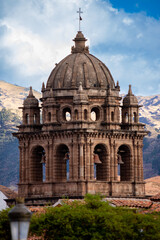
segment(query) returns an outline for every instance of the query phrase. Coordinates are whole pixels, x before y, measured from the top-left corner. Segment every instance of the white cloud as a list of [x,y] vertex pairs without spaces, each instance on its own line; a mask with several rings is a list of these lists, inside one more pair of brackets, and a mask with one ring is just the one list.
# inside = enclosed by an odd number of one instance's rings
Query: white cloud
[[[72,40],[78,29],[78,16],[76,12],[80,6],[83,12],[82,17],[82,29],[85,35],[89,40],[91,52],[96,55],[107,64],[111,71],[115,80],[119,79],[122,90],[127,91],[129,83],[133,83],[136,93],[151,94],[157,93],[157,89],[160,73],[160,41],[160,21],[146,16],[142,13],[138,13],[130,14],[126,13],[122,10],[115,9],[109,2],[92,0],[40,0],[36,1],[32,0],[28,1],[22,0],[13,0],[12,5],[7,1],[5,2],[4,9],[5,14],[1,18],[0,29],[4,29],[1,34],[1,42],[0,47],[2,56],[7,64],[15,69],[15,78],[19,76],[19,79],[27,79],[26,84],[31,85],[34,77],[34,88],[40,89],[41,81],[46,81],[55,63],[59,61],[70,53],[70,48],[73,44]],[[149,89],[152,81],[153,90]],[[145,83],[145,90],[143,87]]]
[[133,23],[133,20],[127,17],[125,17],[122,21],[123,23],[129,26],[130,25]]

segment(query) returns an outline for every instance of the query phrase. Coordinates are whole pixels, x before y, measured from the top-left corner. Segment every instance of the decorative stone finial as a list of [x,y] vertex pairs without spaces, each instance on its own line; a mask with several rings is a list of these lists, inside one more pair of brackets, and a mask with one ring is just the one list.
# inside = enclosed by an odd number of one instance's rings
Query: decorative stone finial
[[115,87],[119,92],[120,90],[119,81],[117,79],[117,83]]
[[85,43],[87,40],[84,36],[82,32],[80,31],[79,30],[76,36],[73,40],[75,42],[75,46],[72,47],[71,52],[74,53],[83,53],[81,52],[89,53],[89,49],[88,46],[85,46]]
[[133,95],[131,87],[131,85],[129,85],[128,95],[131,96]]
[[33,93],[32,88],[30,85],[29,97],[33,97]]
[[43,81],[42,86],[41,92],[44,92],[45,88],[45,85]]

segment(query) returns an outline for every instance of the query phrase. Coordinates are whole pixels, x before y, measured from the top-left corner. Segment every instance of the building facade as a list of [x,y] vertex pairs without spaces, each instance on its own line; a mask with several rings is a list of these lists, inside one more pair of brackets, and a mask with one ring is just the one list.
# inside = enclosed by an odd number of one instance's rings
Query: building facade
[[87,193],[100,193],[106,196],[125,197],[130,197],[134,196],[141,197],[145,196],[145,190],[143,178],[143,138],[147,134],[144,128],[144,124],[139,123],[139,107],[137,99],[133,94],[130,85],[128,93],[121,103],[121,97],[119,96],[120,88],[119,83],[115,83],[111,74],[107,67],[98,59],[89,53],[89,48],[85,45],[86,39],[80,30],[74,40],[75,44],[72,48],[70,54],[55,66],[49,77],[46,86],[43,82],[42,89],[42,106],[39,108],[39,102],[34,96],[31,88],[28,96],[25,100],[22,108],[23,116],[23,121],[19,128],[18,132],[13,135],[19,139],[20,161],[20,174],[18,191],[21,196],[32,198],[63,197],[61,196],[76,197],[82,197]]

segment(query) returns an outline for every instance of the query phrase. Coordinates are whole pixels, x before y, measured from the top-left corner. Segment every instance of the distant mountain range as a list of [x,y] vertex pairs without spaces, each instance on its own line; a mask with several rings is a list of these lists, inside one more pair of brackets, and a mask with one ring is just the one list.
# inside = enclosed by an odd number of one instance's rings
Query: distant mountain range
[[[16,126],[20,124],[22,114],[20,109],[17,109],[22,106],[24,98],[29,94],[29,88],[22,87],[8,83],[4,81],[0,81],[0,184],[6,186],[15,185],[18,181],[18,166],[19,162],[18,157],[18,140],[12,137],[12,132],[17,131]],[[140,105],[144,105],[140,110],[140,121],[146,124],[146,129],[150,131],[149,135],[144,140],[144,177],[146,178],[153,177],[159,174],[160,176],[160,95],[155,95],[153,96],[137,96]],[[33,90],[35,97],[39,99],[42,95],[38,92]]]

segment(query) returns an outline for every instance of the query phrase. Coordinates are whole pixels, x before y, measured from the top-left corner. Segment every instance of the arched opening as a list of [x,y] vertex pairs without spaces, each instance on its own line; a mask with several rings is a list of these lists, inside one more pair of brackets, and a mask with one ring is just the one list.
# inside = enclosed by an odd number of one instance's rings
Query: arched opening
[[69,149],[65,144],[61,144],[57,147],[56,154],[56,180],[60,181],[64,181],[69,180],[69,157],[70,159]]
[[128,117],[128,112],[125,112],[125,123],[128,123],[129,118]]
[[111,115],[111,121],[114,122],[114,112],[112,110]]
[[137,115],[135,111],[133,114],[133,122],[136,123],[137,121]]
[[78,110],[76,109],[74,113],[75,117],[75,120],[78,120]]
[[33,120],[35,125],[37,122],[37,114],[35,112],[34,117],[34,119]]
[[63,119],[66,121],[71,121],[71,109],[69,108],[64,108],[63,111]]
[[87,120],[88,114],[87,110],[85,108],[84,113],[84,120]]
[[100,112],[99,108],[95,107],[91,109],[91,120],[94,121],[95,121],[99,120],[100,116]]
[[130,181],[131,179],[131,165],[130,150],[128,146],[126,145],[121,145],[118,150],[117,155],[117,164],[119,165],[118,168],[119,173],[118,173],[120,177],[120,181]]
[[94,151],[94,178],[97,180],[106,180],[107,178],[107,153],[105,145],[101,144],[99,144],[95,146]]
[[48,122],[51,122],[51,112],[48,112]]
[[28,124],[29,124],[29,115],[30,114],[26,113],[25,118],[25,123]]
[[46,178],[46,172],[45,170],[46,166],[45,168],[46,162],[46,156],[44,148],[42,146],[38,146],[36,147],[32,150],[31,157],[31,166],[30,170],[31,169],[30,173],[31,181],[40,182],[45,182]]

